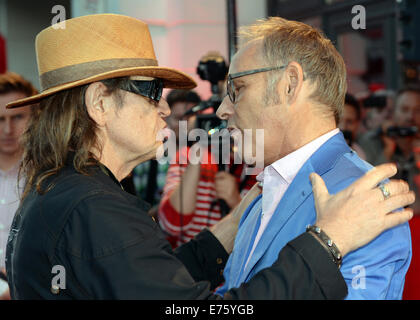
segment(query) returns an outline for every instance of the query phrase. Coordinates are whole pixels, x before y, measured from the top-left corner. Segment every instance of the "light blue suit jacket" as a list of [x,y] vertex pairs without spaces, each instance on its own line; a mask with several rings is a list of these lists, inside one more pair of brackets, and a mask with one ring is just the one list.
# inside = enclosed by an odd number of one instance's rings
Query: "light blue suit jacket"
[[[309,178],[310,173],[315,172],[323,178],[331,195],[337,193],[348,186],[373,167],[358,157],[356,153],[349,148],[344,139],[343,134],[339,133],[331,138],[319,148],[301,168],[279,203],[260,240],[246,268],[244,268],[255,239],[260,224],[262,200],[261,195],[256,198],[246,210],[241,220],[233,251],[228,261],[224,272],[225,284],[216,291],[222,295],[229,289],[249,280],[259,271],[272,265],[277,259],[279,252],[288,242],[304,232],[307,225],[315,223],[316,217],[312,188]],[[404,285],[405,276],[411,260],[411,237],[409,227],[406,223],[388,230],[363,247],[344,256],[341,272],[348,286],[348,295],[345,299],[401,299]]]

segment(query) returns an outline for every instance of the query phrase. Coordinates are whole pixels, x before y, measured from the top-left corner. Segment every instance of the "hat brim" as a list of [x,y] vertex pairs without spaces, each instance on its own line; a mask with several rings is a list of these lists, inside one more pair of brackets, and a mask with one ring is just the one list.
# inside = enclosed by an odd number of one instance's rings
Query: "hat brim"
[[196,82],[188,75],[180,71],[171,68],[154,66],[148,66],[146,67],[136,67],[120,69],[99,74],[94,76],[53,87],[33,96],[11,102],[6,105],[6,109],[21,107],[35,104],[55,93],[68,89],[102,80],[113,78],[131,76],[145,76],[162,79],[164,83],[164,88],[181,89],[191,89],[197,86]]

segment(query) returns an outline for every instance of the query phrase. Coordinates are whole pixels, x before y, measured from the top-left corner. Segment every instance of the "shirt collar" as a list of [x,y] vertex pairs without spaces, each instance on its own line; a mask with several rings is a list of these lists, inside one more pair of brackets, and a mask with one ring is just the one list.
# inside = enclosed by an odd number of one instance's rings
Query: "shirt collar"
[[337,128],[334,129],[315,139],[300,148],[280,159],[268,166],[256,177],[257,181],[262,182],[264,181],[264,175],[269,171],[275,171],[289,184],[291,183],[305,162],[327,141],[335,135],[341,131]]
[[6,171],[0,169],[0,175],[7,176],[18,175],[19,169],[20,166],[23,160],[23,158],[21,158],[12,168]]
[[101,163],[99,161],[98,165],[102,172],[113,180],[113,182],[120,186],[123,191],[124,189],[122,185],[114,175],[111,170]]
[[[124,190],[123,186],[122,185],[116,178],[110,169],[108,168],[103,164],[93,158],[91,158],[92,162],[96,162],[96,165],[92,167],[98,168],[115,183],[119,186]],[[69,152],[66,160],[66,164],[73,167],[74,166],[73,162],[74,160],[75,154],[72,150],[71,152]]]

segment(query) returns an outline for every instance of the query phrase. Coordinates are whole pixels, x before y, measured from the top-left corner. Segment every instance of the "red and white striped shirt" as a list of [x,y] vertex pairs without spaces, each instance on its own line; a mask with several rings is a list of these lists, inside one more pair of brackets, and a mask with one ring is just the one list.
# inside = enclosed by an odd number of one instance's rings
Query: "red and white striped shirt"
[[[216,197],[215,182],[215,176],[218,171],[218,165],[211,161],[210,154],[206,155],[209,159],[208,164],[201,164],[201,168],[196,197],[196,205],[194,213],[186,215],[179,212],[172,206],[169,199],[173,191],[178,187],[181,182],[181,177],[189,164],[179,164],[180,151],[178,151],[176,156],[177,162],[169,166],[163,193],[158,212],[160,227],[167,233],[169,242],[175,247],[190,240],[204,228],[210,227],[218,222],[221,218],[220,207]],[[233,169],[232,173],[237,179],[238,186],[240,186],[240,194],[242,198],[252,187],[256,182],[255,175],[249,176],[245,175],[244,165],[236,165]],[[185,159],[190,148],[184,148],[181,155]]]

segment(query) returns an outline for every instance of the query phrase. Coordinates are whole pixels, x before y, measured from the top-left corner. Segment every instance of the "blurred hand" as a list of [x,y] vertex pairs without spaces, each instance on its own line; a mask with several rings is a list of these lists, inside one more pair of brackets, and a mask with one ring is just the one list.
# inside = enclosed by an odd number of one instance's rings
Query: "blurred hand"
[[[8,288],[5,292],[1,293],[0,294],[0,300],[11,300],[10,294],[10,290]],[[3,267],[1,270],[2,273],[6,274],[6,271]]]
[[344,255],[368,243],[384,231],[412,219],[413,213],[411,208],[396,212],[392,211],[414,203],[415,197],[414,192],[410,191],[407,182],[400,180],[392,180],[386,184],[391,196],[385,200],[381,190],[376,186],[382,181],[396,174],[397,170],[394,164],[384,164],[374,168],[348,187],[335,195],[330,195],[321,177],[315,173],[311,174],[311,178],[317,214],[317,220],[316,225],[323,229],[326,233],[336,244],[340,251]]
[[241,200],[239,204],[232,210],[230,215],[234,218],[237,224],[239,224],[243,214],[255,198],[260,194],[261,194],[262,190],[258,185],[258,183],[255,183],[253,187],[249,190]]
[[229,173],[222,171],[215,174],[215,182],[216,198],[222,199],[226,201],[230,208],[234,208],[241,200],[237,182],[235,177]]
[[0,296],[0,300],[11,300],[10,291],[8,288],[7,291]]

